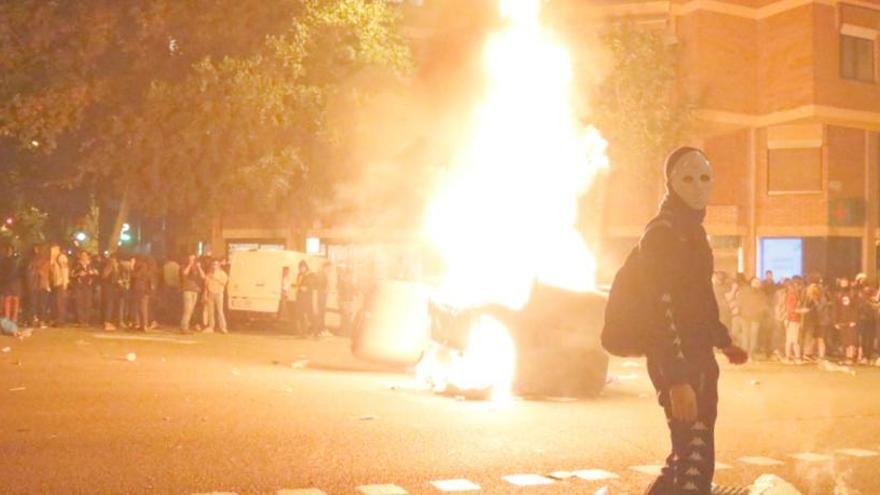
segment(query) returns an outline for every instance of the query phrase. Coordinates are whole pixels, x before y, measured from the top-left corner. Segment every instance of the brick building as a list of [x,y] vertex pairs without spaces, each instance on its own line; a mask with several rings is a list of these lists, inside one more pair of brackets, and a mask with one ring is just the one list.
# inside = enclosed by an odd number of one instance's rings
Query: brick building
[[[691,143],[706,150],[717,171],[717,187],[706,221],[720,268],[752,274],[771,267],[778,273],[821,273],[833,276],[851,276],[861,270],[875,277],[877,262],[878,219],[878,171],[880,167],[880,79],[877,41],[880,33],[880,0],[682,0],[654,1],[583,2],[584,7],[611,16],[630,16],[668,31],[681,46],[683,85],[698,102],[696,133]],[[612,234],[631,239],[638,235],[645,218],[631,218],[615,224]]]

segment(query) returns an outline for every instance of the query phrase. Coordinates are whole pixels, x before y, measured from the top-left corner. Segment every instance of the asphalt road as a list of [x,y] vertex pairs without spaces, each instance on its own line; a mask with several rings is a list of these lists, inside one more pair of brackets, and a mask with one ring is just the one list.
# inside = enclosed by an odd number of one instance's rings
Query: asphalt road
[[[0,482],[0,493],[242,493],[346,494],[443,493],[432,481],[467,480],[485,493],[555,494],[560,493],[639,493],[652,477],[631,468],[658,465],[668,450],[665,424],[640,361],[612,360],[614,381],[599,399],[518,399],[500,403],[466,401],[437,396],[413,386],[410,376],[360,362],[350,356],[347,339],[302,340],[276,335],[173,335],[161,333],[142,335],[49,329],[27,340],[0,338]],[[880,494],[880,368],[857,368],[855,375],[804,367],[764,364],[735,369],[723,365],[717,444],[719,467],[716,482],[746,486],[762,473],[774,473],[794,483],[804,494]],[[602,469],[613,480],[549,479],[551,472]],[[743,457],[761,457],[778,462],[766,467],[742,462]],[[551,484],[519,487],[512,480]]]

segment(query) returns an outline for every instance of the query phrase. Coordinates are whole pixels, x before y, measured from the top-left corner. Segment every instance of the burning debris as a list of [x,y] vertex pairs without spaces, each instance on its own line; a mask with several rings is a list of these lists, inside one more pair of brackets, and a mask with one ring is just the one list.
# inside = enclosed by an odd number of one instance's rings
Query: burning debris
[[[576,225],[579,198],[587,191],[597,171],[607,166],[606,143],[594,128],[583,126],[573,113],[570,99],[572,78],[571,59],[565,47],[540,24],[540,0],[500,0],[499,7],[506,26],[490,38],[484,50],[487,85],[484,99],[474,112],[469,141],[461,148],[429,206],[424,223],[424,238],[440,254],[446,269],[433,300],[432,329],[445,335],[424,354],[417,372],[439,390],[483,392],[505,396],[515,381],[527,390],[526,382],[538,381],[542,388],[567,379],[582,366],[602,368],[599,384],[590,390],[601,389],[608,361],[589,345],[569,345],[568,339],[582,339],[578,332],[561,331],[557,320],[569,320],[569,314],[557,315],[541,306],[566,305],[580,297],[599,301],[591,291],[595,280],[595,261]],[[564,322],[579,329],[602,321],[601,302],[588,304],[590,321]],[[551,298],[535,306],[534,286],[557,291],[558,302]],[[542,347],[529,341],[546,334],[561,339]]]

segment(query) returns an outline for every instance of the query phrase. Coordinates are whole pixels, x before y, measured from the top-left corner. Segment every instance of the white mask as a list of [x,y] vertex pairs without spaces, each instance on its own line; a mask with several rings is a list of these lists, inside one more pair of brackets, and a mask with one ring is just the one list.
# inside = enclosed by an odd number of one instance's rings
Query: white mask
[[683,156],[673,168],[669,181],[672,189],[684,202],[687,206],[695,210],[703,210],[709,202],[714,182],[714,172],[710,164],[704,155],[698,152],[689,152]]

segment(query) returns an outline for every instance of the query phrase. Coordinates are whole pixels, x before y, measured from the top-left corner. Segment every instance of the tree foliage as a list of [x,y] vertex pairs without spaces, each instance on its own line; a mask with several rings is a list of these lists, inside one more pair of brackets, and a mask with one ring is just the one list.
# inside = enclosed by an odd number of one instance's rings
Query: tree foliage
[[594,118],[597,126],[609,142],[609,152],[613,167],[624,173],[650,181],[656,181],[659,157],[681,142],[691,123],[694,105],[680,92],[679,77],[679,50],[664,31],[637,26],[630,21],[610,24],[599,39],[611,55],[612,67],[603,83],[599,86],[594,103]]
[[138,210],[153,214],[234,211],[274,208],[282,198],[295,198],[305,207],[345,168],[347,136],[357,128],[345,119],[345,109],[359,104],[381,85],[394,84],[410,67],[409,49],[397,32],[398,15],[386,2],[360,0],[156,0],[149,2],[119,2],[115,0],[25,0],[0,3],[0,141],[0,146],[16,143],[15,160],[4,160],[3,168],[18,168],[31,161],[47,171],[41,183],[86,190],[95,195],[129,199]]

